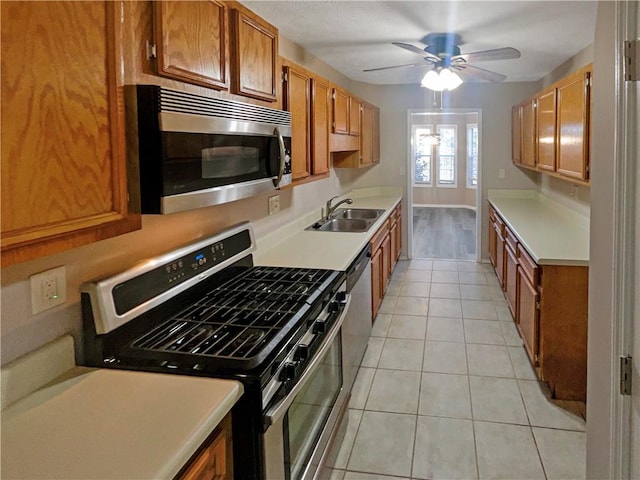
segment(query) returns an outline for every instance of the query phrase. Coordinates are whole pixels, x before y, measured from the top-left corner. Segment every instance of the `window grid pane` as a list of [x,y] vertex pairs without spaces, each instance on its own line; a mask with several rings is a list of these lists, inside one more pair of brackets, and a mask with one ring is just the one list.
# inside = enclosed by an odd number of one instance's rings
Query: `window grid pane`
[[454,185],[456,182],[455,177],[456,163],[455,159],[456,143],[456,129],[452,126],[438,126],[438,131],[440,135],[440,144],[438,148],[438,183],[444,185]]
[[431,127],[416,127],[414,131],[415,159],[414,157],[415,173],[415,184],[432,184],[431,175],[432,166],[431,157],[431,150],[432,146],[428,137],[431,133]]
[[467,156],[467,164],[468,186],[477,186],[478,172],[478,129],[477,125],[469,125],[467,131],[468,135]]

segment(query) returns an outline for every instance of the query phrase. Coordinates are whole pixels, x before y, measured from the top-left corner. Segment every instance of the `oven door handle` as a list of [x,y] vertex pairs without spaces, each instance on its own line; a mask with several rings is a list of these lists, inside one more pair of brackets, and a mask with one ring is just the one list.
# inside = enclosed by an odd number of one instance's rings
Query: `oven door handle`
[[264,418],[265,426],[269,426],[277,422],[288,410],[297,395],[309,379],[316,371],[319,367],[322,359],[331,347],[343,323],[350,305],[351,299],[351,295],[347,294],[343,309],[339,317],[334,324],[329,334],[325,337],[325,341],[316,353],[305,371],[296,384],[284,399],[277,404],[271,407],[265,414]]
[[277,178],[273,180],[275,187],[278,187],[283,176],[286,163],[286,150],[283,137],[278,128],[276,127],[274,131],[274,135],[276,135],[278,140],[280,155],[280,165],[278,174]]

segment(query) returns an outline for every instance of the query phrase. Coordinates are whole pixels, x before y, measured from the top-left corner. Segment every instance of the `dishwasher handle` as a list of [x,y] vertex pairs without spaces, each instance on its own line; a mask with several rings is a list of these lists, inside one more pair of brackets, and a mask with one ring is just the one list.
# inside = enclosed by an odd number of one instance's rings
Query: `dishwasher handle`
[[368,264],[371,256],[370,245],[367,245],[358,255],[358,257],[353,262],[348,269],[346,273],[347,277],[346,282],[347,280],[347,292],[350,292],[355,284],[358,280]]

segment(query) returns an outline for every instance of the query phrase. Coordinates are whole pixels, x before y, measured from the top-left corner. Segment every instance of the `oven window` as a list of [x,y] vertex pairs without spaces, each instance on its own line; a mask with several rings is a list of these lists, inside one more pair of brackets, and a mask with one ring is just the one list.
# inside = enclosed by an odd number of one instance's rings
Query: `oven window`
[[288,418],[284,428],[289,430],[284,435],[288,434],[290,480],[299,480],[304,473],[315,446],[320,436],[342,387],[341,343],[340,335],[338,335],[313,376],[299,393],[289,409],[287,414]]

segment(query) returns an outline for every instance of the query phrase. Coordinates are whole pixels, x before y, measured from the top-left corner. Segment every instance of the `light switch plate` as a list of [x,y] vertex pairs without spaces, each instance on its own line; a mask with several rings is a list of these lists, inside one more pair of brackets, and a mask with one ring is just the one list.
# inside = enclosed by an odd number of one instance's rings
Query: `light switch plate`
[[66,273],[64,265],[56,268],[30,276],[30,282],[32,313],[35,315],[41,312],[66,302]]

